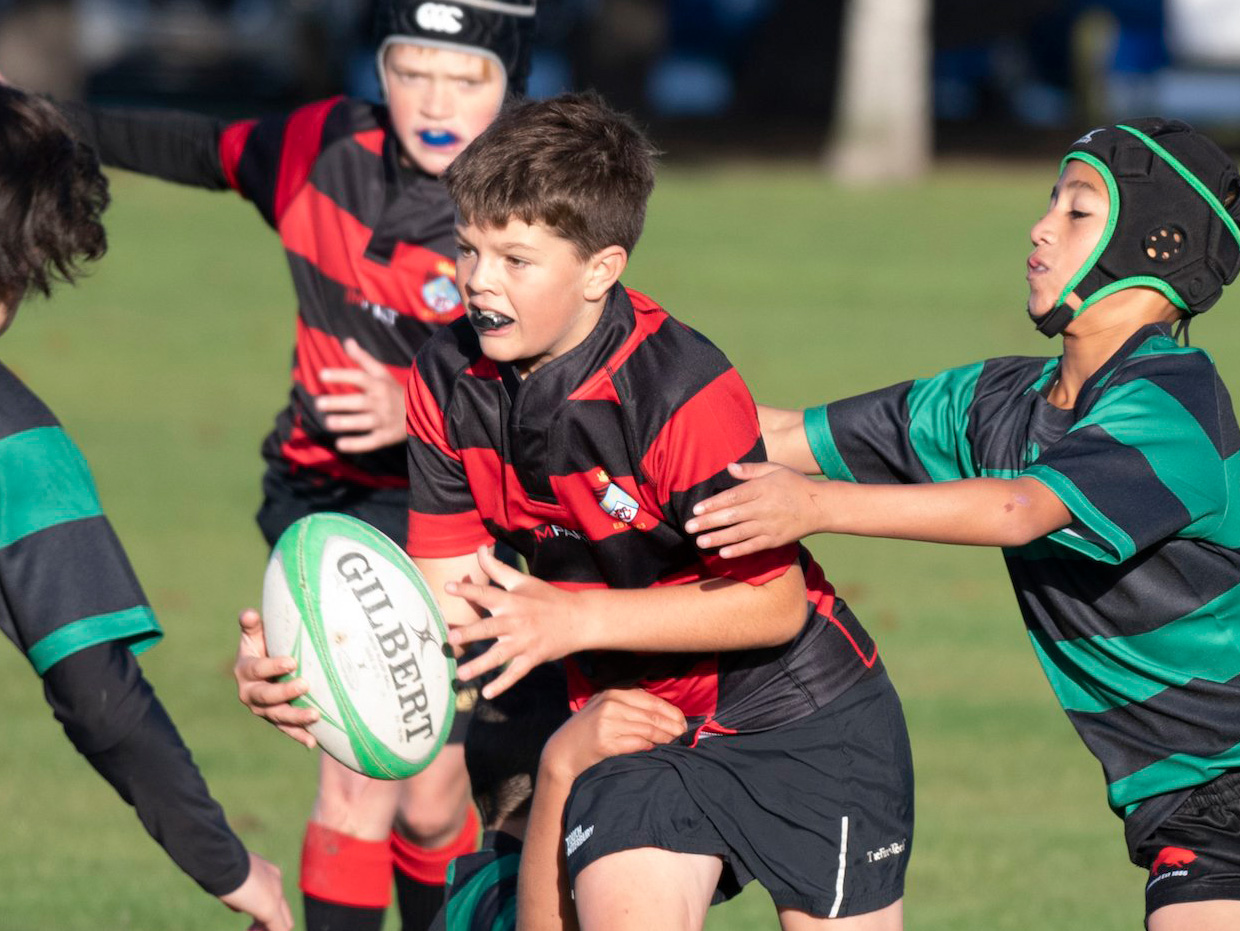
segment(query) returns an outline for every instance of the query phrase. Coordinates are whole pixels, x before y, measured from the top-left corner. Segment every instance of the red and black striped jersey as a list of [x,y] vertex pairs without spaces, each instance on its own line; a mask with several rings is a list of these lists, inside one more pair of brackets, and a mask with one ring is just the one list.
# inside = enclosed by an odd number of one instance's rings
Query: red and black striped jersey
[[231,123],[188,114],[64,107],[80,133],[97,148],[106,163],[171,180],[214,189],[232,188],[251,201],[282,238],[299,307],[290,397],[263,449],[272,470],[317,484],[335,482],[372,487],[404,487],[408,481],[404,455],[399,446],[363,455],[340,455],[313,404],[314,395],[354,390],[347,386],[322,384],[318,373],[325,367],[355,367],[341,346],[351,336],[403,383],[414,355],[435,329],[464,313],[455,284],[453,206],[439,180],[403,164],[384,107],[343,97],[307,105],[287,114]]
[[532,575],[564,588],[643,588],[725,577],[758,586],[800,562],[809,592],[805,625],[793,641],[779,647],[722,653],[659,654],[597,651],[572,657],[569,684],[576,704],[604,687],[637,684],[677,704],[693,722],[719,732],[764,729],[807,714],[881,666],[874,643],[836,594],[806,550],[797,544],[731,561],[700,550],[683,528],[696,503],[732,484],[726,463],[764,459],[755,406],[739,374],[714,346],[645,297],[616,285],[594,330],[580,345],[521,380],[510,366],[485,358],[472,328],[463,320],[440,332],[418,355],[408,384],[410,496],[409,552],[416,557],[443,558],[468,554],[482,544],[501,539],[523,554]]

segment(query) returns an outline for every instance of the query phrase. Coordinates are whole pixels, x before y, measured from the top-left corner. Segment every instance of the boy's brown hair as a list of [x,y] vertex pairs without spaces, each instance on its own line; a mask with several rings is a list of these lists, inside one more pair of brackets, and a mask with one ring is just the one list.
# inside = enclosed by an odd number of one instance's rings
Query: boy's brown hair
[[545,226],[574,245],[582,260],[613,244],[632,252],[642,232],[647,201],[654,187],[657,150],[630,118],[609,108],[596,93],[565,95],[543,101],[524,101],[508,108],[453,161],[442,177],[457,207],[460,221],[487,227],[501,227],[514,219]]
[[15,301],[31,289],[47,296],[56,280],[71,282],[80,273],[79,262],[101,258],[106,250],[106,234],[99,218],[109,202],[107,184],[94,151],[76,140],[61,114],[49,102],[6,85],[0,85],[0,301]]

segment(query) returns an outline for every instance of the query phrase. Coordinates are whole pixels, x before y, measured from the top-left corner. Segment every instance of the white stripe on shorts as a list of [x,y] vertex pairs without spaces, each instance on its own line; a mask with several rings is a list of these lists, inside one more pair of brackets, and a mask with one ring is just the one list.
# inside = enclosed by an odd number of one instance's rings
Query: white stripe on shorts
[[836,918],[842,903],[844,892],[844,884],[846,871],[849,819],[844,815],[841,819],[841,834],[839,859],[836,883],[836,894],[834,902],[828,917]]

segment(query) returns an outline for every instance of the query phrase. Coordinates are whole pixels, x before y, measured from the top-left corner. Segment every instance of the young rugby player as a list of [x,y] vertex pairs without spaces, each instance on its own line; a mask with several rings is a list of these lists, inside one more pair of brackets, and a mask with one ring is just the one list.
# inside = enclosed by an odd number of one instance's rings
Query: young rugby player
[[[47,407],[8,368],[0,367],[0,630],[22,651],[42,679],[46,698],[74,746],[136,811],[145,828],[179,867],[224,904],[253,916],[255,929],[285,931],[293,926],[277,867],[248,852],[229,827],[174,726],[132,655],[153,645],[162,635],[124,552],[102,510],[85,459]],[[48,295],[57,279],[73,282],[82,260],[97,260],[107,249],[100,215],[108,202],[107,185],[93,152],[73,139],[61,115],[47,102],[0,85],[0,334],[11,325],[24,296],[33,291]]]
[[[700,553],[682,527],[695,504],[729,484],[726,463],[764,458],[754,405],[740,377],[715,347],[618,280],[639,237],[654,179],[654,150],[629,121],[586,94],[515,107],[504,113],[444,173],[457,208],[457,267],[468,316],[437,334],[418,355],[409,382],[410,552],[432,584],[443,588],[453,644],[496,643],[459,670],[468,679],[505,666],[482,693],[493,698],[541,662],[568,656],[570,692],[576,708],[605,687],[637,685],[677,706],[688,720],[685,736],[650,751],[605,759],[576,779],[565,810],[565,854],[578,917],[585,928],[698,928],[710,903],[756,877],[771,893],[785,928],[898,929],[912,822],[912,771],[902,711],[871,639],[797,544],[736,561]],[[502,564],[489,549],[500,540],[526,557],[530,576]],[[881,846],[898,852],[881,860],[865,855]]]
[[1182,122],[1148,119],[1094,130],[1077,141],[1064,159],[1047,214],[1032,227],[1028,312],[1041,332],[1064,338],[1060,358],[998,358],[802,412],[763,410],[763,427],[772,459],[835,481],[814,481],[774,464],[733,465],[733,476],[751,481],[699,504],[687,527],[703,546],[740,559],[818,531],[1000,546],[1035,650],[1060,703],[1104,769],[1111,808],[1123,819],[1130,859],[1147,870],[1146,909],[1150,931],[1218,931],[1240,927],[1240,640],[1240,508],[1234,509],[1240,436],[1229,395],[1206,352],[1179,346],[1173,331],[1213,305],[1240,268],[1240,178],[1230,157]]
[[[317,511],[349,512],[404,542],[408,477],[404,453],[404,384],[413,355],[433,331],[464,312],[454,283],[452,207],[437,177],[461,149],[493,119],[505,96],[522,90],[528,63],[535,0],[454,0],[448,3],[388,0],[378,4],[379,67],[387,106],[338,97],[284,115],[231,123],[188,114],[65,107],[107,164],[209,189],[233,189],[253,203],[282,238],[299,302],[290,398],[263,446],[265,498],[257,520],[269,544],[294,520]],[[441,904],[444,869],[452,857],[475,847],[477,835],[458,737],[433,765],[402,788],[364,779],[323,754],[316,803],[303,848],[301,883],[309,931],[377,929],[390,898],[393,855],[405,931],[423,929]],[[251,673],[269,674],[258,623],[247,613],[237,671],[240,690],[274,688]],[[286,708],[283,724],[306,723],[309,711]],[[391,825],[399,803],[398,830]]]

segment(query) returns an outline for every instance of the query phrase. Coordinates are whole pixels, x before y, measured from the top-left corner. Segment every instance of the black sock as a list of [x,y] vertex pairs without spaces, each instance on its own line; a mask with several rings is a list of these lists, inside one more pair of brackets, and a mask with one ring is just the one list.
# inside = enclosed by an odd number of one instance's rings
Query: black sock
[[402,931],[427,931],[436,915],[444,905],[445,897],[445,887],[439,884],[428,885],[410,877],[398,869],[395,873],[397,900],[402,920]]
[[325,901],[303,893],[305,922],[304,926],[307,931],[381,931],[386,909],[338,904]]

